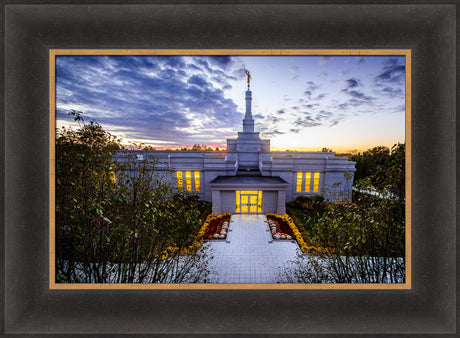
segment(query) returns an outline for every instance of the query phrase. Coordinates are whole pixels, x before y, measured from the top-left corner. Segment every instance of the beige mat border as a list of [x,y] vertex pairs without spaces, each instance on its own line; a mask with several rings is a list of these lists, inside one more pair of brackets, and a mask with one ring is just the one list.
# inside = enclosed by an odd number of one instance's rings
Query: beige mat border
[[[117,290],[178,289],[305,289],[374,290],[378,289],[389,290],[404,290],[411,289],[412,282],[411,275],[411,185],[411,49],[405,49],[49,49],[49,56],[49,288],[56,290],[72,290],[76,289],[99,290]],[[204,55],[279,56],[333,56],[368,56],[391,55],[405,56],[406,73],[405,78],[405,106],[406,110],[405,121],[406,163],[406,227],[405,231],[406,261],[406,282],[399,284],[235,284],[120,284],[87,284],[83,283],[61,284],[55,282],[55,131],[56,127],[55,116],[55,102],[56,98],[55,81],[55,59],[57,55],[122,55],[126,56],[133,55]]]

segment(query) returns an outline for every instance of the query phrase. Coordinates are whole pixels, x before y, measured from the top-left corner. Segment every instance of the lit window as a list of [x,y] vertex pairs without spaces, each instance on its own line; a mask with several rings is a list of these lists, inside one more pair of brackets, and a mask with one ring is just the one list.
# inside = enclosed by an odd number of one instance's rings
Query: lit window
[[195,191],[200,191],[200,173],[199,171],[195,171],[194,173],[194,177]]
[[296,190],[297,192],[301,192],[302,190],[302,172],[298,172],[297,175],[297,181]]
[[310,191],[311,183],[311,174],[312,173],[309,172],[305,173],[305,192],[309,192]]
[[319,188],[319,184],[320,174],[321,173],[317,172],[315,173],[314,173],[313,190],[314,192],[318,192]]
[[262,191],[258,191],[258,212],[261,213],[262,211]]
[[178,190],[183,190],[183,173],[180,171],[178,171],[177,174],[177,184]]
[[240,211],[241,213],[240,204],[240,191],[236,191],[236,208],[235,212],[239,213]]
[[185,172],[186,184],[186,189],[187,191],[191,191],[192,189],[191,172],[192,171],[187,171]]
[[[184,189],[184,172],[185,174],[185,187],[187,191],[193,191],[191,190],[199,191],[201,190],[200,177],[200,172],[198,171],[178,171],[176,172],[177,176],[177,183],[179,191]],[[194,185],[192,190],[192,182],[193,180]],[[193,179],[192,177],[193,174]]]

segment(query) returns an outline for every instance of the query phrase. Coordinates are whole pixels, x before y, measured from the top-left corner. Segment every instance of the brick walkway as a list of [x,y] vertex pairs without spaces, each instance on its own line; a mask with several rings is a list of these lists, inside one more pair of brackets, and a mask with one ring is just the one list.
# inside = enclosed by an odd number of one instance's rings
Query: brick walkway
[[211,283],[277,283],[280,279],[278,275],[280,268],[286,264],[289,260],[294,260],[297,254],[298,245],[296,241],[273,241],[268,226],[266,216],[262,214],[235,214],[231,216],[231,221],[227,237],[227,241],[211,241],[212,255],[214,258],[211,265],[216,272],[207,280]]

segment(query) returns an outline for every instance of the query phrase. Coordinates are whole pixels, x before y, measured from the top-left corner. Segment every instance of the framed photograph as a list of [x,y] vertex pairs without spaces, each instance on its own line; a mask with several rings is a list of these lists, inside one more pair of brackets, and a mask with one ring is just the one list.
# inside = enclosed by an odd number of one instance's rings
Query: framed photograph
[[50,288],[264,288],[385,288],[410,289],[410,160],[410,127],[411,59],[410,50],[215,50],[50,50],[50,127],[50,173]]
[[[5,330],[7,334],[97,333],[112,334],[302,334],[455,333],[455,190],[454,181],[455,99],[455,6],[278,5],[274,6],[242,5],[128,5],[20,5],[6,6],[5,105]],[[367,242],[376,240],[374,223],[388,224],[388,232],[382,234],[387,260]],[[135,203],[131,198],[134,180],[139,188]],[[165,228],[143,227],[154,220]],[[223,312],[227,320],[208,320]],[[372,208],[366,209],[359,199],[363,197]],[[105,264],[100,255],[113,255]],[[388,210],[389,201],[400,207]],[[334,265],[323,257],[336,257]],[[260,237],[264,244],[251,242]]]

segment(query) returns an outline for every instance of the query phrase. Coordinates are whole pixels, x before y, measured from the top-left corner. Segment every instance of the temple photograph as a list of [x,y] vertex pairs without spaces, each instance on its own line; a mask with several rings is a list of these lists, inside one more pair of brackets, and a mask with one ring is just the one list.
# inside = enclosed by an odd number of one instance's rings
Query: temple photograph
[[408,78],[406,64],[410,55],[405,52],[360,53],[316,55],[160,55],[77,55],[63,51],[54,54],[55,82],[55,204],[53,271],[56,287],[94,284],[135,286],[139,284],[180,286],[184,284],[205,288],[207,284],[232,285],[257,285],[268,288],[284,285],[359,285],[406,284],[407,265],[406,182],[406,130]]

